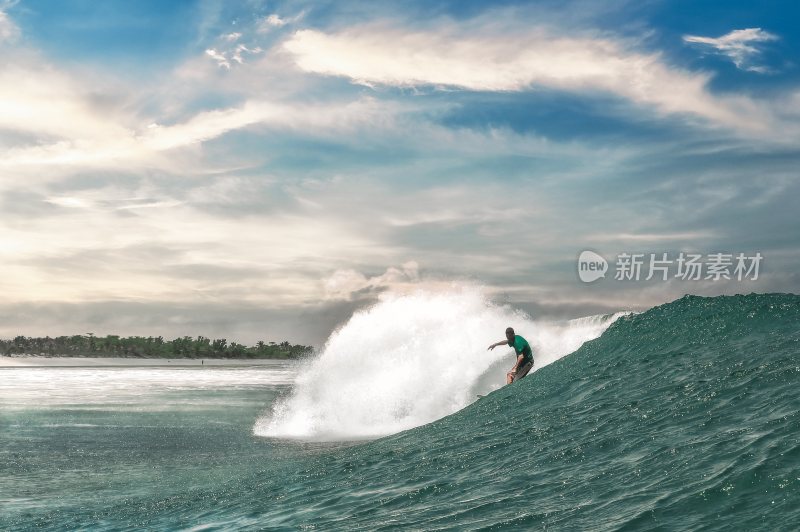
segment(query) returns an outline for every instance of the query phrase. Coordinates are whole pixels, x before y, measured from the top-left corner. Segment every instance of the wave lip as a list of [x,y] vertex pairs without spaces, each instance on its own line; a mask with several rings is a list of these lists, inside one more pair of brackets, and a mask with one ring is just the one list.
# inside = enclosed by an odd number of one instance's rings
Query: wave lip
[[473,402],[478,394],[485,394],[504,385],[506,372],[515,360],[510,349],[502,347],[487,352],[486,346],[502,338],[506,327],[511,326],[528,339],[534,349],[537,369],[575,350],[587,340],[598,337],[622,313],[561,322],[535,322],[522,312],[490,303],[479,288],[460,287],[444,292],[417,291],[411,294],[388,296],[371,308],[354,314],[348,322],[331,336],[321,352],[298,374],[291,394],[277,402],[270,413],[257,420],[253,431],[256,436],[321,440],[351,440],[388,435],[428,423],[453,413]]

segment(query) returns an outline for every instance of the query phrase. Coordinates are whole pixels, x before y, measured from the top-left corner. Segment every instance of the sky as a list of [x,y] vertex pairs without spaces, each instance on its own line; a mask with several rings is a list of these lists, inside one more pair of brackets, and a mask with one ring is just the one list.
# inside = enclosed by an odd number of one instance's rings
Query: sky
[[[481,287],[489,301],[519,309],[538,319],[562,319],[623,310],[642,310],[683,296],[800,291],[800,178],[800,7],[791,1],[586,0],[568,1],[246,1],[0,0],[0,337],[109,334],[175,337],[203,335],[251,344],[260,339],[319,345],[356,310],[400,293]],[[606,262],[605,275],[585,283],[578,260],[588,250]],[[681,276],[681,256],[702,264],[699,278]],[[641,256],[641,277],[625,266],[626,256]]]

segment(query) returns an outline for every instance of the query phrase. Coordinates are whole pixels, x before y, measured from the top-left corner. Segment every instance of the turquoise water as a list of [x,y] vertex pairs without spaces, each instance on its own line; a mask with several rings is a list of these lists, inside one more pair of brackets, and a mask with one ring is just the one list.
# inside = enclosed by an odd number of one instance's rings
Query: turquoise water
[[[775,294],[708,298],[686,297],[643,313],[619,318],[599,337],[510,387],[504,387],[442,419],[374,441],[315,442],[255,436],[257,420],[297,383],[292,368],[215,369],[178,379],[178,385],[142,385],[154,377],[144,374],[128,395],[105,389],[107,401],[92,394],[63,394],[33,403],[26,396],[9,405],[4,394],[0,432],[1,500],[0,528],[7,529],[309,529],[591,529],[794,530],[800,518],[800,296]],[[8,369],[2,371],[6,389],[31,377]],[[55,378],[75,369],[36,369],[24,371],[53,371]],[[114,374],[93,382],[118,382]],[[109,369],[125,376],[134,370]]]

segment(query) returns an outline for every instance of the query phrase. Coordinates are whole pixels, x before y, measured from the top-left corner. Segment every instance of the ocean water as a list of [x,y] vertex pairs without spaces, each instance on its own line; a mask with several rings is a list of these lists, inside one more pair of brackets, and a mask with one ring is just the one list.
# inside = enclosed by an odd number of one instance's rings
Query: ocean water
[[[800,513],[800,296],[775,294],[706,298],[689,296],[640,314],[601,316],[565,323],[536,322],[506,308],[491,306],[474,292],[418,294],[389,299],[355,317],[332,337],[319,355],[300,364],[245,368],[0,368],[0,529],[179,530],[477,530],[481,529],[634,530],[796,530]],[[538,357],[536,371],[518,383],[502,387],[503,375],[514,359],[506,350],[485,351],[509,323],[530,340]]]

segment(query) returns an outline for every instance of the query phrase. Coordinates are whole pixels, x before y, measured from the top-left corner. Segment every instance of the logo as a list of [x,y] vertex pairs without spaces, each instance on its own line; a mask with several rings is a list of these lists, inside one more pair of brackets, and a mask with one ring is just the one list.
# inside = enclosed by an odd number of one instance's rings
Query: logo
[[603,257],[592,251],[586,250],[580,253],[578,260],[578,274],[581,281],[585,283],[590,283],[604,277],[608,269],[608,263]]
[[[613,279],[619,281],[649,281],[653,279],[665,281],[674,279],[684,281],[758,281],[760,272],[760,266],[765,257],[759,252],[752,254],[715,252],[706,255],[682,251],[675,257],[666,252],[656,253],[620,253],[613,264],[615,272]],[[578,257],[578,276],[583,283],[590,283],[605,277],[610,265],[604,257],[592,251],[584,250]]]

